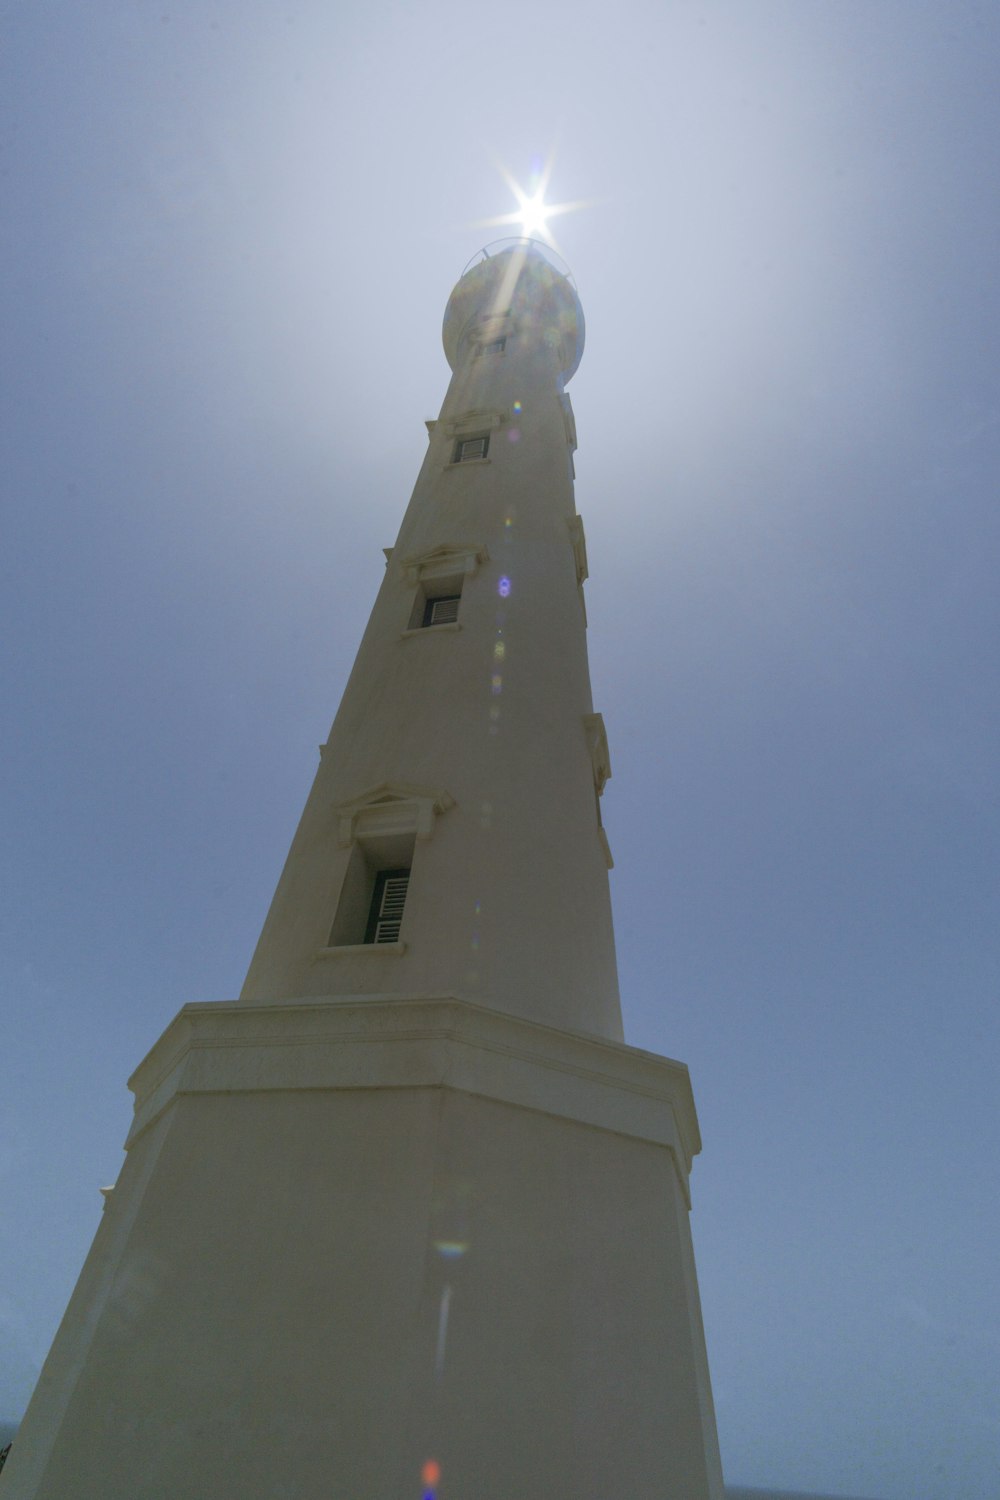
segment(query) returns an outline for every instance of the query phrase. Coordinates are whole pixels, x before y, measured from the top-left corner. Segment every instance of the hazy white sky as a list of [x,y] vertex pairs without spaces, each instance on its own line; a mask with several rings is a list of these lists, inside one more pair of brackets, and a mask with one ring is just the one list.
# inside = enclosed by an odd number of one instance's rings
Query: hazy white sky
[[993,1500],[1000,1471],[998,1205],[998,603],[1000,10],[988,4],[886,0],[652,4],[355,4],[9,2],[2,69],[3,361],[3,1044],[0,1155],[0,1416],[18,1417],[89,1244],[129,1121],[125,1078],[182,1003],[237,993],[412,484],[448,377],[438,330],[450,286],[488,233],[470,226],[512,206],[497,164],[526,181],[535,157],[553,157],[552,196],[594,204],[553,224],[587,312],[587,348],[572,390],[580,441],[577,500],[588,530],[591,669],[615,772],[605,797],[627,1039],[690,1064],[706,1147],[694,1170],[694,1230],[724,1462],[730,1481],[906,1500]]

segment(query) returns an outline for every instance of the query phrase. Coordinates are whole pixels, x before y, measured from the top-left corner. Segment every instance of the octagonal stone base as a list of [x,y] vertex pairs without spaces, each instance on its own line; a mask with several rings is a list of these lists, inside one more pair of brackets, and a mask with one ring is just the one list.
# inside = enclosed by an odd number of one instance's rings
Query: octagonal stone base
[[438,1464],[440,1500],[721,1500],[723,1490],[688,1223],[687,1174],[699,1141],[686,1068],[629,1047],[516,1020],[456,999],[417,997],[274,1005],[188,1005],[135,1073],[136,1111],[124,1167],[0,1484],[1,1500],[283,1500],[419,1500]]

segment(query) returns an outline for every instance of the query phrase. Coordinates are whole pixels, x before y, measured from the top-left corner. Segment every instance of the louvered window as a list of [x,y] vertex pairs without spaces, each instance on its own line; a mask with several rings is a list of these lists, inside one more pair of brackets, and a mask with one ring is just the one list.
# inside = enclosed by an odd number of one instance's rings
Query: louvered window
[[394,943],[398,941],[410,873],[408,869],[380,870],[376,876],[372,902],[365,939],[365,943]]
[[486,458],[489,446],[489,434],[459,440],[455,444],[454,463]]
[[502,352],[504,351],[506,343],[506,336],[505,336],[488,343],[480,345],[477,351],[477,356]]
[[450,594],[426,600],[422,621],[424,627],[457,622],[460,594]]

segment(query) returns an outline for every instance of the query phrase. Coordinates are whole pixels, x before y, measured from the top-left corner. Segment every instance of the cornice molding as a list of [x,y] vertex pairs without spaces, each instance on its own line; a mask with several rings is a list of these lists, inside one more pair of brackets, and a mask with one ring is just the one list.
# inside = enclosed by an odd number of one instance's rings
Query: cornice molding
[[448,1088],[647,1141],[668,1148],[688,1203],[688,1173],[701,1144],[687,1067],[681,1063],[605,1039],[544,1026],[451,996],[415,995],[276,1004],[214,1003],[186,1005],[128,1081],[135,1096],[135,1119],[126,1145],[130,1147],[180,1095],[307,1089]]

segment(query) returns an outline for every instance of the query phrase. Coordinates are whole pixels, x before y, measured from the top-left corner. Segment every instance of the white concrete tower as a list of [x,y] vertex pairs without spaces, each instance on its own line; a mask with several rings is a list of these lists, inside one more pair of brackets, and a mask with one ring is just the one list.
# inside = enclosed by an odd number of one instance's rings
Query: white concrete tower
[[583,352],[583,316],[571,283],[540,250],[518,242],[480,260],[462,277],[448,304],[443,335],[453,377],[322,761],[239,1001],[185,1006],[129,1082],[137,1097],[126,1161],[0,1483],[0,1500],[421,1500],[722,1500],[722,1482],[688,1220],[688,1169],[700,1143],[686,1068],[623,1045],[599,797],[610,770],[603,724],[591,705],[582,588],[588,565],[572,489],[573,415],[563,388]]
[[[571,283],[540,254],[517,247],[482,259],[461,278],[446,307],[443,342],[454,374],[423,464],[241,997],[247,1001],[320,995],[449,993],[537,1021],[622,1039],[607,873],[607,843],[601,831],[598,797],[609,771],[604,728],[591,703],[582,584],[586,570],[583,531],[573,497],[574,423],[564,386],[583,354],[583,314]],[[367,928],[376,872],[410,870],[400,923],[387,924],[375,942]],[[401,876],[390,890],[398,907],[403,887]]]

